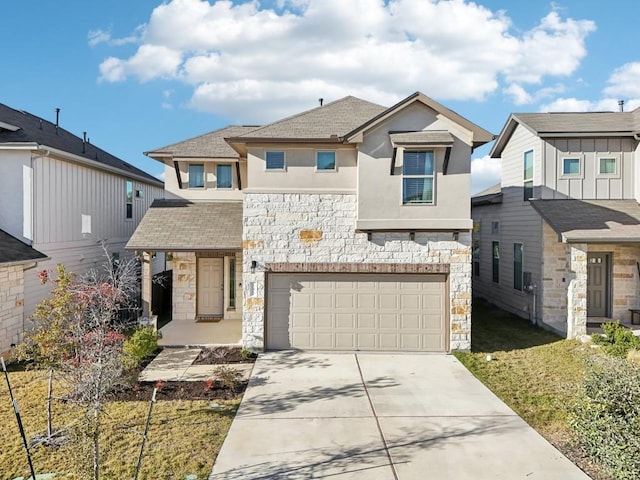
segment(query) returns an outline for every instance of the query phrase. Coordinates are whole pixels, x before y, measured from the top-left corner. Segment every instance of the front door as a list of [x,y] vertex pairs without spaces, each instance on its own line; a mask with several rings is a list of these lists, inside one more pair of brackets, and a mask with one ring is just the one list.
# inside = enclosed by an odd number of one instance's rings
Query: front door
[[223,258],[198,258],[197,298],[198,315],[222,315],[224,303],[223,299],[224,295],[223,272]]
[[607,253],[589,253],[587,257],[587,316],[592,317],[609,317],[609,261],[610,255]]

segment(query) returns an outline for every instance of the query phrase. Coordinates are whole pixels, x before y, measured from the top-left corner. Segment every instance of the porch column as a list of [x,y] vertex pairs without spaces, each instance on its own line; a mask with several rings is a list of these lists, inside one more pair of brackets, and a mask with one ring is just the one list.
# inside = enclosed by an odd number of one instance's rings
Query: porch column
[[151,252],[143,252],[141,259],[142,281],[141,289],[142,305],[143,312],[142,316],[150,320],[151,320],[152,290],[152,265]]
[[567,295],[567,338],[575,338],[578,336],[586,334],[587,314],[587,244],[574,244],[570,246],[570,268],[574,275],[569,284]]

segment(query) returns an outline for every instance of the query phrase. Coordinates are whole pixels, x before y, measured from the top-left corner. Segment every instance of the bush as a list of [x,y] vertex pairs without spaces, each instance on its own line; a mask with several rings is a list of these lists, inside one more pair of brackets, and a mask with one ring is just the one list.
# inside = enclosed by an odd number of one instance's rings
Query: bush
[[601,464],[614,478],[622,480],[638,479],[640,474],[640,368],[622,359],[611,357],[597,357],[591,361],[586,374],[580,399],[571,412],[569,423],[586,453]]
[[632,331],[622,326],[618,321],[602,324],[602,329],[605,335],[593,335],[592,340],[595,344],[601,345],[606,353],[610,355],[622,358],[626,357],[628,353],[631,349],[635,349],[640,350],[640,337],[635,336]]
[[146,358],[153,354],[158,349],[158,340],[159,336],[152,326],[143,327],[137,328],[131,336],[124,342],[123,349],[126,356],[126,360],[125,363],[128,368],[137,368],[142,362]]

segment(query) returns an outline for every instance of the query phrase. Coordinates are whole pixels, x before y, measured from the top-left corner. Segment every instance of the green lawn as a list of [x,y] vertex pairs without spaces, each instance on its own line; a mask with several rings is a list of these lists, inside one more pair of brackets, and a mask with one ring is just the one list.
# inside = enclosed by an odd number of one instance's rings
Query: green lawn
[[[475,302],[473,308],[472,331],[472,353],[455,353],[458,359],[480,380],[527,422],[594,478],[604,478],[597,468],[584,459],[572,441],[572,434],[566,422],[570,408],[576,400],[586,367],[585,359],[596,352],[590,345],[574,340],[565,340],[552,333],[536,327],[528,322],[482,302]],[[491,361],[487,361],[487,355],[491,355]]]
[[[155,404],[140,477],[147,479],[184,479],[186,475],[195,474],[197,479],[206,479],[210,473],[215,459],[227,433],[239,402],[227,402],[228,408],[222,412],[212,410],[208,401],[159,401]],[[107,407],[101,442],[102,456],[101,479],[116,479],[133,478],[149,404],[145,402],[112,402]],[[46,431],[45,401],[47,381],[45,371],[14,371],[9,374],[14,394],[18,402],[28,437]],[[3,373],[0,382],[0,416],[1,420],[0,437],[0,478],[9,479],[22,475],[28,477],[28,465],[11,404]],[[63,475],[72,470],[72,463],[76,452],[69,445],[58,448],[38,446],[32,450],[36,474],[54,472],[60,474],[55,478],[75,478],[70,475]],[[72,424],[81,410],[59,401],[54,403],[54,428]]]

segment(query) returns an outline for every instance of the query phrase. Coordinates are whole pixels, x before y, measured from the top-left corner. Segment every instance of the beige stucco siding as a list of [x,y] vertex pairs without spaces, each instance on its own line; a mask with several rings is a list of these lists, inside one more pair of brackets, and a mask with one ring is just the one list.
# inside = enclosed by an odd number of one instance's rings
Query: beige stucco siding
[[[168,159],[165,163],[165,184],[166,198],[180,198],[188,200],[201,200],[205,201],[216,200],[242,200],[242,192],[239,188],[238,183],[236,166],[238,159],[219,159],[215,161],[200,159],[179,159],[178,164],[181,174],[183,189],[179,188],[178,181],[173,161]],[[190,163],[197,164],[204,164],[205,168],[205,188],[189,188],[189,176],[188,172]],[[231,165],[232,171],[232,189],[220,189],[216,188],[216,164]],[[242,189],[247,188],[247,169],[246,162],[240,162],[240,171],[241,185]]]
[[[428,229],[470,229],[470,202],[460,202],[460,198],[468,198],[470,193],[470,161],[471,149],[469,132],[444,120],[428,107],[417,104],[391,118],[371,131],[365,134],[358,158],[358,228],[365,230],[369,228],[401,229],[405,228]],[[388,133],[392,131],[440,130],[448,130],[454,137],[454,142],[450,156],[447,174],[444,174],[445,146],[425,147],[434,150],[436,161],[434,192],[434,203],[426,205],[402,205],[402,168],[403,148],[398,148],[393,176],[390,171],[393,149]]]
[[[354,192],[356,187],[356,149],[352,146],[326,144],[326,146],[302,147],[287,145],[257,145],[248,149],[247,162],[248,173],[250,180],[247,190],[254,193],[263,192],[306,192],[310,191],[323,192]],[[336,171],[316,171],[316,155],[317,151],[336,151]],[[285,151],[285,171],[267,170],[265,162],[266,151]]]

